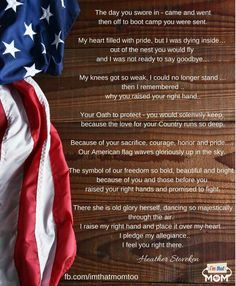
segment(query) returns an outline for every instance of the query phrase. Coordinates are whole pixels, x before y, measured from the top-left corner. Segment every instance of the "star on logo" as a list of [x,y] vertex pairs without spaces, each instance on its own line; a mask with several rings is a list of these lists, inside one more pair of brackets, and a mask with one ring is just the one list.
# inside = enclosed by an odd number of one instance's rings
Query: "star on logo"
[[60,37],[61,37],[61,32],[62,34],[61,30],[57,36],[55,33],[55,38],[54,42],[50,45],[55,45],[56,47],[56,49],[58,49],[58,45],[61,43],[65,43],[64,42]]
[[17,6],[23,5],[23,3],[19,2],[16,0],[6,0],[8,4],[6,8],[5,7],[5,11],[9,9],[13,9],[14,11],[15,12],[16,12]]
[[41,20],[46,19],[49,24],[50,18],[50,17],[54,15],[50,12],[50,4],[47,9],[46,9],[42,7],[41,7],[43,11],[43,14],[41,18],[39,19]]
[[32,26],[32,24],[28,25],[25,23],[24,22],[25,27],[25,31],[24,36],[29,36],[33,41],[33,36],[37,34],[37,33],[34,32]]
[[27,77],[32,77],[36,75],[38,73],[42,71],[43,70],[40,70],[36,69],[35,64],[34,64],[30,67],[23,67],[26,69],[26,73],[24,77],[26,78]]
[[20,52],[20,50],[16,48],[14,44],[14,39],[12,42],[8,44],[9,43],[3,42],[3,43],[6,49],[5,50],[3,53],[3,55],[7,54],[11,54],[15,59],[15,53]]

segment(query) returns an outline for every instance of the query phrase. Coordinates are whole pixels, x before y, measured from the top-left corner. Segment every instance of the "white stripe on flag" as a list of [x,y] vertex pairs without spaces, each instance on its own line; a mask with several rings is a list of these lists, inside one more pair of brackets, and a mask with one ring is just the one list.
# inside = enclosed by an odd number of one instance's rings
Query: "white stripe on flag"
[[47,128],[47,137],[43,147],[40,162],[38,180],[37,188],[36,209],[36,218],[35,235],[37,244],[41,275],[41,285],[45,286],[49,285],[55,255],[56,247],[56,228],[53,216],[54,187],[51,167],[49,154],[51,138],[50,133],[50,113],[48,103],[42,91],[35,81],[31,78],[27,78],[26,80],[29,84],[33,86],[40,102],[44,108],[45,112],[45,116]]

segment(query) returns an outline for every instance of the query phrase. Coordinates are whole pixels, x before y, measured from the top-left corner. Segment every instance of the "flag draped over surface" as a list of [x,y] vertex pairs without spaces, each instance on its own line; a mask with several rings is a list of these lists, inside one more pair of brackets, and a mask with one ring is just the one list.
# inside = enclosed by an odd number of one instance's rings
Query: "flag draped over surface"
[[77,0],[0,0],[0,7],[0,286],[56,286],[62,276],[73,263],[76,253],[76,243],[74,234],[68,168],[66,164],[60,139],[57,132],[50,122],[50,115],[48,103],[42,91],[32,77],[41,72],[53,74],[60,74],[63,66],[64,42],[71,26],[79,12]]
[[79,12],[78,0],[0,0],[0,84],[10,83],[28,77],[32,77],[41,72],[53,74],[60,74],[63,68],[64,42],[72,24]]
[[76,252],[74,233],[72,227],[73,221],[72,217],[68,167],[65,161],[60,140],[56,131],[50,123],[49,109],[47,101],[40,88],[32,78],[16,82],[9,86],[0,87],[1,150],[0,171],[0,199],[1,203],[0,218],[0,225],[1,229],[0,236],[0,284],[5,286],[22,285],[32,286],[36,285],[51,286],[57,285],[60,278],[66,272],[73,262]]

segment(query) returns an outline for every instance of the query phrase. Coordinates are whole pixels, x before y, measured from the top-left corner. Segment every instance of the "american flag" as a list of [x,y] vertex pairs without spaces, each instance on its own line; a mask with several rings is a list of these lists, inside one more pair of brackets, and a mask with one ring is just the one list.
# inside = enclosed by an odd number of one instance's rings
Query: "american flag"
[[50,122],[50,115],[48,102],[43,92],[32,77],[40,72],[55,74],[61,74],[63,64],[64,42],[71,26],[79,12],[79,8],[76,0],[0,0],[0,109],[0,285],[7,286],[56,286],[64,273],[69,269],[73,262],[76,254],[76,244],[73,226],[68,165],[65,160],[60,139],[56,130]]
[[73,221],[72,216],[68,168],[63,155],[60,139],[55,129],[50,123],[49,107],[43,92],[31,77],[25,80],[19,81],[7,86],[0,86],[0,123],[1,128],[0,139],[1,146],[0,175],[0,200],[1,204],[0,217],[0,254],[0,285],[8,286],[21,285],[25,286],[56,285],[61,277],[71,265],[76,253],[76,244],[72,225]]

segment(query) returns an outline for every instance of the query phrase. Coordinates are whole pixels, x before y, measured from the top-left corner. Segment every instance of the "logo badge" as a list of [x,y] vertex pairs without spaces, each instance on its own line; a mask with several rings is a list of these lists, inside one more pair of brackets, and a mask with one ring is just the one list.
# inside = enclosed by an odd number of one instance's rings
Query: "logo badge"
[[230,277],[232,274],[232,270],[227,266],[227,262],[223,263],[215,263],[207,264],[207,266],[202,272],[203,277],[205,278],[205,282],[217,283],[222,282],[228,282]]

